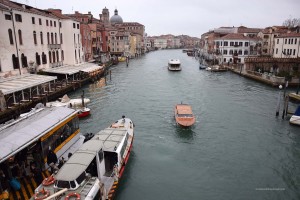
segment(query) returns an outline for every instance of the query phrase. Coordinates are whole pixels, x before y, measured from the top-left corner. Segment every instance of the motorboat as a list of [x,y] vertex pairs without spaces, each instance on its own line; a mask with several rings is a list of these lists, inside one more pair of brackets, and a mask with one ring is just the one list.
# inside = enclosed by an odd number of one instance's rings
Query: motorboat
[[72,108],[78,111],[78,117],[81,118],[85,117],[89,115],[90,115],[90,109],[85,106],[90,102],[90,99],[86,98],[70,99],[66,93],[63,97],[58,100],[46,103],[46,107],[65,107]]
[[134,138],[134,125],[132,121],[124,116],[122,118],[109,126],[109,127],[97,133],[80,147],[59,170],[57,173],[52,175],[43,181],[43,183],[36,188],[34,197],[32,199],[42,198],[55,199],[67,199],[71,198],[88,200],[93,199],[108,199],[110,200],[114,198],[119,181],[123,174],[131,152]]
[[170,59],[168,63],[168,69],[171,71],[181,71],[181,64],[179,59]]
[[175,107],[175,119],[177,124],[180,125],[184,127],[188,127],[192,126],[195,122],[195,117],[192,111],[192,107],[191,106],[187,104],[184,104],[180,103],[182,104],[177,104]]
[[289,119],[290,124],[299,125],[300,125],[300,105],[299,105],[294,114],[294,115],[291,116],[290,121]]
[[83,105],[81,104],[86,104],[90,102],[90,99],[86,98],[79,98],[73,99],[69,98],[67,94],[66,94],[61,98],[59,98],[59,99],[55,101],[49,102],[46,103],[46,107],[68,107],[72,108],[73,107],[78,107]]
[[202,65],[200,63],[199,68],[200,69],[206,69],[208,67],[204,65]]

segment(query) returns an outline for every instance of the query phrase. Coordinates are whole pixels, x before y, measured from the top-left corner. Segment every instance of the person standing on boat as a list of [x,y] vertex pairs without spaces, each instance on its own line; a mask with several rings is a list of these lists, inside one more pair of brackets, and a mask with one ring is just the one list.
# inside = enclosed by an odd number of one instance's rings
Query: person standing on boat
[[119,175],[118,170],[118,166],[119,165],[115,164],[113,169],[115,181],[118,181]]
[[107,200],[108,199],[106,194],[106,190],[104,184],[102,183],[100,183],[100,191],[102,196],[101,200]]
[[51,167],[51,171],[52,173],[57,170],[58,170],[58,166],[57,168],[56,164],[58,161],[56,154],[55,154],[51,148],[52,147],[49,147],[49,151],[47,157],[47,164]]

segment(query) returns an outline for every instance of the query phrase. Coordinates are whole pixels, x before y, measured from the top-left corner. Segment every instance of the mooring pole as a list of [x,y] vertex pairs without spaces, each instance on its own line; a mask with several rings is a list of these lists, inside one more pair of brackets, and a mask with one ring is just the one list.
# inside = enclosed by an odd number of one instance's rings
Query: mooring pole
[[285,78],[284,92],[283,96],[284,100],[284,104],[282,116],[282,119],[284,119],[284,117],[286,110],[286,90],[288,83],[287,78]]
[[277,105],[276,113],[276,117],[280,116],[279,115],[280,106],[281,94],[282,85],[279,85],[279,89],[281,89],[279,91]]
[[109,72],[110,76],[110,81],[111,79],[111,69]]

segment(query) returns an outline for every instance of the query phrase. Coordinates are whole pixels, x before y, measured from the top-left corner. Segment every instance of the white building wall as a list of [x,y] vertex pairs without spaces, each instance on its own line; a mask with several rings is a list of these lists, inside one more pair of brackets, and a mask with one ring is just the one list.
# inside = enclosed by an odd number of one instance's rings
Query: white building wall
[[167,39],[154,39],[154,47],[159,48],[165,49],[167,46]]
[[[236,40],[238,39],[234,40],[235,39],[229,40],[231,39],[225,40],[217,39],[216,41],[215,39],[215,44],[219,43],[219,46],[215,45],[214,49],[215,47],[216,54],[220,64],[224,63],[233,62],[233,56],[234,52],[237,52],[238,54],[238,59],[239,59],[238,63],[244,63],[244,59],[250,55],[251,54],[250,50],[250,46],[255,46],[256,42],[249,40],[240,40],[242,39]],[[224,46],[224,42],[225,44],[227,41],[227,46]],[[233,42],[234,45],[233,46],[229,45]],[[219,51],[219,54],[216,52]]]
[[299,53],[300,47],[300,36],[298,37],[278,37],[274,39],[274,44],[275,42],[273,57],[278,58],[295,58],[300,57],[300,51]]
[[[64,64],[69,65],[75,65],[84,62],[84,53],[81,41],[80,27],[80,23],[74,20],[70,19],[62,19],[61,22],[62,22],[62,26],[61,31],[63,34],[63,40],[62,49],[64,52]],[[75,28],[74,29],[73,24],[75,24]]]

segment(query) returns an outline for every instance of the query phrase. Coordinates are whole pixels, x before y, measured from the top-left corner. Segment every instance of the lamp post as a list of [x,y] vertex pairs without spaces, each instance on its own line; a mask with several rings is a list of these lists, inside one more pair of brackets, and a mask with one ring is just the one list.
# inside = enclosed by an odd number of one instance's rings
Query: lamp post
[[277,104],[276,115],[277,118],[279,115],[280,104],[281,94],[282,85],[279,85],[279,92]]

